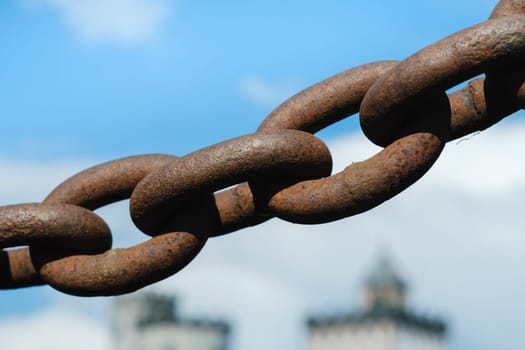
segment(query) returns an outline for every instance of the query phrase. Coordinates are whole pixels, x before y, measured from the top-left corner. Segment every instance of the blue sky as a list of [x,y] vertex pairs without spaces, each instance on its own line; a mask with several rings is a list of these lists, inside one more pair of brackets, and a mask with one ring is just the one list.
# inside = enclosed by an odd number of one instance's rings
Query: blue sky
[[[229,2],[154,1],[149,6],[140,1],[131,10],[120,12],[130,17],[119,25],[107,25],[120,9],[108,8],[108,18],[94,11],[90,12],[70,0],[21,0],[3,2],[0,6],[0,38],[2,42],[0,94],[4,97],[0,113],[5,116],[4,127],[10,132],[2,138],[2,149],[17,157],[40,158],[91,156],[115,157],[150,152],[186,153],[210,143],[253,131],[268,112],[284,98],[311,84],[352,66],[376,60],[402,58],[442,36],[484,19],[494,4],[469,1],[454,5],[454,12],[447,7],[453,2],[363,2],[331,1],[322,3],[303,1],[247,3]],[[276,91],[269,97],[247,96],[240,91],[245,81]],[[326,132],[329,136],[355,127],[355,122]]]
[[[142,0],[10,0],[0,2],[0,109],[4,132],[0,141],[0,197],[3,204],[40,200],[58,183],[83,168],[115,158],[144,153],[166,153],[181,155],[226,139],[253,132],[268,113],[289,96],[322,79],[359,64],[386,59],[401,59],[453,32],[487,19],[496,1],[337,1],[237,2]],[[501,273],[513,270],[521,253],[516,247],[524,246],[517,207],[525,191],[523,167],[513,161],[525,155],[520,142],[523,121],[518,117],[449,149],[421,185],[372,212],[329,225],[304,227],[273,221],[261,228],[211,241],[200,260],[158,288],[183,295],[182,311],[223,316],[238,321],[240,329],[234,349],[299,349],[301,331],[290,326],[309,310],[339,310],[358,303],[358,282],[380,246],[387,245],[404,272],[416,283],[412,297],[417,308],[443,314],[453,321],[452,350],[501,348],[517,350],[525,340],[516,325],[525,322],[521,296],[525,291],[525,278]],[[49,325],[77,322],[99,334],[106,334],[96,322],[107,319],[107,299],[84,299],[65,296],[45,286],[21,290],[0,292],[0,336],[19,334],[8,325],[19,324],[39,332],[39,316],[48,315]],[[339,168],[376,150],[360,133],[354,116],[320,133],[339,157]],[[124,202],[99,211],[112,227],[117,245],[125,246],[144,238],[132,228]],[[267,325],[273,316],[268,310],[253,308],[263,298],[289,312],[272,328]],[[230,284],[240,279],[251,286],[231,297]],[[276,342],[267,344],[254,336],[254,329],[265,329]],[[284,234],[278,251],[262,251],[279,233]],[[215,282],[216,298],[211,300],[194,286],[209,291],[208,278]],[[313,251],[321,257],[317,265],[305,262]],[[347,259],[348,268],[339,270],[341,259]],[[495,332],[494,328],[501,322],[508,326]],[[429,206],[429,212],[420,212],[423,203]],[[326,242],[325,235],[332,234],[333,242]],[[307,274],[317,271],[318,281]],[[502,222],[506,223],[505,232],[499,232]],[[487,317],[480,305],[494,318]]]

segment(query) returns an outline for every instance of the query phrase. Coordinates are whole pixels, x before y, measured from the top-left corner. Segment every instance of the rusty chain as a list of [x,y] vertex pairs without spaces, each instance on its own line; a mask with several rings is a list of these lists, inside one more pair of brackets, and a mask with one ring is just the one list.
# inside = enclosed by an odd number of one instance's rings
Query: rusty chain
[[[385,61],[367,64],[340,73],[308,88],[283,103],[266,118],[255,133],[226,141],[197,151],[180,158],[167,155],[142,155],[116,160],[90,168],[68,179],[51,192],[42,203],[0,206],[0,288],[15,288],[46,284],[66,293],[85,296],[114,295],[131,292],[172,275],[188,264],[200,251],[209,237],[221,235],[277,217],[294,223],[315,224],[337,220],[369,210],[403,191],[426,173],[439,156],[446,142],[489,127],[517,110],[525,108],[525,0],[501,0],[487,21],[454,34],[425,48],[401,62]],[[332,160],[329,150],[313,133],[358,112],[363,131],[371,141],[385,148],[369,159],[352,164],[339,173],[331,175]],[[129,197],[132,220],[139,229],[153,238],[128,249],[111,249],[110,227],[92,210]],[[487,75],[469,82],[464,88],[447,95],[447,90],[481,74]]]

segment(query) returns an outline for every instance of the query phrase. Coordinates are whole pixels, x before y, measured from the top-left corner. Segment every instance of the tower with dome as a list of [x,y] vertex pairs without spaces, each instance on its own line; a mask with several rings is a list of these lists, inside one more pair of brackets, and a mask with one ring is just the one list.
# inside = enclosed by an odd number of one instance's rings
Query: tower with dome
[[352,313],[335,315],[324,317],[312,317],[307,320],[308,332],[308,350],[356,350],[360,349],[375,350],[446,350],[446,323],[438,318],[430,318],[418,314],[407,307],[406,300],[407,284],[396,272],[391,262],[386,256],[382,256],[377,262],[365,279],[363,285],[363,306],[361,310]]

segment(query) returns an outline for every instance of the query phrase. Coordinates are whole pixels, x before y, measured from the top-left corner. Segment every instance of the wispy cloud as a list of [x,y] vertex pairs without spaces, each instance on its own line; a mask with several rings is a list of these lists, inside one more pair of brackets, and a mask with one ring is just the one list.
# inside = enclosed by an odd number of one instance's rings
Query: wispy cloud
[[299,79],[286,79],[278,81],[270,81],[258,75],[253,74],[244,76],[239,83],[239,88],[241,95],[257,105],[263,107],[274,107],[283,102],[288,98],[300,91],[302,85]]
[[67,349],[88,350],[93,349],[110,350],[110,335],[108,327],[98,321],[89,318],[69,309],[58,307],[56,308],[51,308],[30,316],[13,318],[6,320],[0,321],[0,333],[2,340],[2,347],[6,349],[13,349],[28,350],[33,349],[48,350]]
[[106,42],[124,44],[133,44],[147,41],[155,37],[159,32],[170,10],[170,3],[165,0],[19,0],[29,8],[35,9],[45,7],[49,8],[57,12],[63,20],[74,32],[79,38],[91,42]]

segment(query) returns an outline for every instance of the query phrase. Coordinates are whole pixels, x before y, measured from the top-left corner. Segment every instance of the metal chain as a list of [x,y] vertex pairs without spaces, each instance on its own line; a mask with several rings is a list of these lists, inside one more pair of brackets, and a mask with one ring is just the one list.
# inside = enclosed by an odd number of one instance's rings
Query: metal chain
[[[66,293],[85,296],[114,295],[131,292],[172,275],[188,264],[200,251],[209,237],[221,235],[277,217],[294,223],[315,224],[337,220],[369,210],[403,191],[426,173],[439,156],[446,142],[489,127],[517,110],[525,108],[525,0],[501,0],[487,21],[454,34],[427,47],[401,62],[385,61],[367,64],[340,73],[308,88],[283,103],[266,118],[255,133],[239,137],[202,149],[179,158],[167,155],[141,155],[108,162],[83,171],[62,183],[40,204],[23,204],[0,207],[0,248],[23,246],[29,247],[0,250],[0,288],[15,288],[46,284]],[[365,136],[384,149],[370,159],[350,165],[340,173],[331,176],[332,159],[329,150],[313,133],[358,112]],[[140,230],[153,237],[141,244],[127,249],[111,249],[111,233],[105,222],[92,210],[128,197],[130,201],[131,218]],[[465,87],[449,95],[446,90],[481,74],[487,76],[469,82]],[[232,184],[237,187],[218,192]]]

